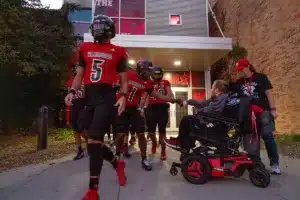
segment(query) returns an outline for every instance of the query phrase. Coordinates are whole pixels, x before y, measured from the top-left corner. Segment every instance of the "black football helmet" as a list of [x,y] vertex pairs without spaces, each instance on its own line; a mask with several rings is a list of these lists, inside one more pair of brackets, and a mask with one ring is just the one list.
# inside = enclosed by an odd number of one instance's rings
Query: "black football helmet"
[[139,60],[137,63],[136,70],[137,74],[144,80],[148,80],[150,75],[151,69],[150,69],[152,66],[152,62],[147,60]]
[[106,39],[110,39],[114,38],[116,34],[115,32],[115,28],[114,21],[109,17],[105,15],[98,15],[96,16],[95,16],[91,25],[90,26],[91,33],[94,38],[95,42],[101,42]]
[[163,73],[164,75],[162,68],[158,66],[155,66],[151,67],[152,72],[150,78],[151,80],[156,81],[161,81],[163,78]]

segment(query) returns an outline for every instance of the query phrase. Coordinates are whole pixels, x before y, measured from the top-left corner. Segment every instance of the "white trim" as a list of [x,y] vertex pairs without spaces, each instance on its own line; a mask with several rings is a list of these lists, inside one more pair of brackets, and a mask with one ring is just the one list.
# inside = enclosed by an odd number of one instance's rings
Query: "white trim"
[[95,0],[92,0],[92,10],[91,23],[93,21],[95,12]]
[[[118,17],[121,19],[126,19],[139,20],[145,20],[145,18],[129,17]],[[116,16],[115,18],[117,18]]]
[[87,24],[91,24],[91,22],[85,21],[73,21],[70,23],[78,23]]
[[[182,21],[182,14],[174,13],[169,13],[169,25],[172,26],[181,26],[183,22]],[[180,24],[171,24],[171,15],[178,15],[180,19]]]
[[144,5],[145,3],[144,7],[145,11],[144,9],[144,15],[145,19],[144,24],[144,31],[145,29],[144,34],[147,35],[147,0],[144,0]]
[[206,99],[210,98],[211,94],[211,79],[210,68],[206,71],[205,72],[205,85]]
[[206,87],[191,87],[191,89],[197,89],[206,90]]
[[208,15],[209,17],[209,13],[208,9],[209,11],[208,6],[208,0],[206,0],[206,12],[207,26],[207,37],[209,37],[209,20]]
[[[169,48],[186,49],[211,49],[228,50],[232,50],[232,38],[210,37],[198,37],[176,36],[172,36],[150,35],[122,35],[118,34],[112,41],[113,44],[123,46],[129,48],[166,48],[171,49]],[[88,33],[84,33],[84,41],[93,41],[93,37]]]
[[119,30],[119,34],[121,34],[121,17],[120,19],[121,15],[121,0],[119,0],[119,14],[118,18],[119,16],[118,22]]

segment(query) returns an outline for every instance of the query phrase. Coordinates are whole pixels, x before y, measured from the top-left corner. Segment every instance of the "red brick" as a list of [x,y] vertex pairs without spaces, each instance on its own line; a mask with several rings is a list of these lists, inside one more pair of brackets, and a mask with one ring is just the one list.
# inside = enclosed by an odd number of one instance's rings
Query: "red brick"
[[[248,53],[248,57],[258,71],[267,74],[271,81],[274,87],[275,102],[278,109],[278,113],[277,128],[280,133],[300,133],[300,47],[300,9],[300,0],[242,0],[218,0],[214,9],[218,19],[223,15],[220,14],[225,12],[224,33],[226,37],[232,37],[234,43],[238,43],[247,49]],[[210,25],[211,36],[221,36],[212,21]]]

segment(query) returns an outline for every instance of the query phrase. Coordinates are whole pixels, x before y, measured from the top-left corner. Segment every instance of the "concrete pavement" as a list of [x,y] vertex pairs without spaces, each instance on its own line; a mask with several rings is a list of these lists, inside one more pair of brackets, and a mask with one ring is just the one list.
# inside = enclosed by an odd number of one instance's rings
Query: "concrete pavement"
[[[163,162],[159,160],[159,157],[154,157],[153,162],[153,172],[147,172],[141,169],[139,153],[135,149],[132,158],[126,160],[128,181],[126,187],[119,187],[117,183],[117,179],[114,171],[107,162],[103,168],[100,183],[100,190],[101,200],[181,200],[185,199],[192,200],[218,200],[222,199],[239,200],[298,200],[300,196],[300,173],[298,172],[300,168],[300,161],[296,159],[281,158],[283,174],[280,176],[272,176],[271,184],[268,188],[264,189],[257,188],[251,184],[246,173],[242,178],[236,179],[224,179],[211,181],[204,185],[191,185],[183,178],[180,172],[175,177],[170,175],[169,171],[172,161],[177,160],[179,154],[170,149],[168,152],[168,161]],[[77,161],[71,161],[72,155],[61,160],[53,161],[49,164],[40,164],[11,170],[0,174],[0,200],[6,200],[80,200],[87,188],[88,184],[88,158]]]

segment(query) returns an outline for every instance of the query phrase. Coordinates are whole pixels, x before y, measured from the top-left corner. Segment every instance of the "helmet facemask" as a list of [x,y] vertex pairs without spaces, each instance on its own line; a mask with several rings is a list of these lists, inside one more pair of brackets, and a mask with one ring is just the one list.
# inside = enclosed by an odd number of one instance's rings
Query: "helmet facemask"
[[140,60],[139,62],[138,60],[137,66],[137,70],[136,68],[137,73],[141,79],[145,80],[149,80],[149,76],[151,75],[152,71],[150,68],[150,66],[153,64],[149,61],[145,60]]
[[111,39],[115,37],[115,29],[113,20],[106,16],[98,15],[100,16],[95,16],[95,18],[93,22],[90,27],[91,33],[94,38],[94,40],[100,42],[100,43],[106,40],[107,40]]
[[162,71],[157,69],[153,69],[151,76],[151,79],[154,81],[161,81],[163,78],[163,72]]
[[146,81],[147,79],[148,81],[151,73],[151,70],[146,68],[139,70],[138,74],[140,78]]

